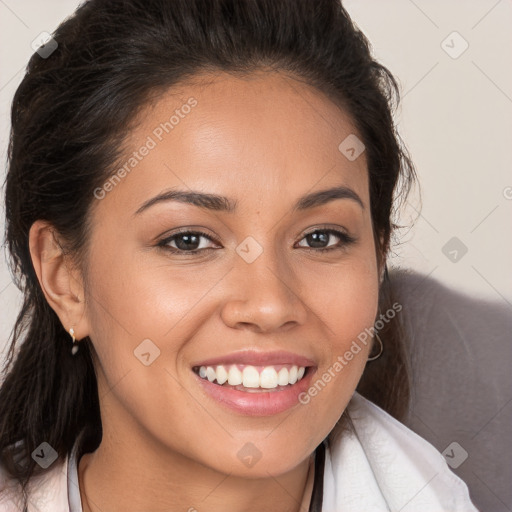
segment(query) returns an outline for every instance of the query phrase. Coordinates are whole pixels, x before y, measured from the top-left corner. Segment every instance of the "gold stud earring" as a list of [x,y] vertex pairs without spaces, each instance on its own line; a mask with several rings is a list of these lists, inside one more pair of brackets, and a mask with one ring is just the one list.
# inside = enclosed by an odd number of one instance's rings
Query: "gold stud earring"
[[69,328],[69,333],[72,339],[72,343],[73,345],[71,351],[72,355],[75,355],[77,352],[79,348],[78,343],[76,343],[76,339],[74,333],[75,333],[73,328]]

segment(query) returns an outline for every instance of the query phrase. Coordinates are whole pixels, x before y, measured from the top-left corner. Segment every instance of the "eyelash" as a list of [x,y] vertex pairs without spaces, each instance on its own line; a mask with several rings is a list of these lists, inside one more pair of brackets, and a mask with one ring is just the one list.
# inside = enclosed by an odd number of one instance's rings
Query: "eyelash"
[[[195,255],[202,252],[216,249],[212,248],[195,249],[190,251],[186,251],[170,247],[166,245],[181,235],[200,235],[215,243],[217,242],[208,234],[202,231],[183,230],[172,235],[158,242],[157,246],[174,254],[187,255],[185,254]],[[309,248],[305,247],[305,249],[323,253],[324,252],[344,249],[358,240],[342,231],[331,228],[326,228],[324,229],[318,228],[305,234],[304,235],[299,242],[311,234],[319,232],[336,235],[341,240],[341,244],[335,246],[320,248]]]

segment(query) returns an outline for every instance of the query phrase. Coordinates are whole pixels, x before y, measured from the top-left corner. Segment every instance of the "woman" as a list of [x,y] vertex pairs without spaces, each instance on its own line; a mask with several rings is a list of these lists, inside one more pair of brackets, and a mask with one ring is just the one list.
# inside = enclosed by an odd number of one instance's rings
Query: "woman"
[[33,57],[14,99],[6,194],[7,238],[14,272],[26,297],[14,330],[5,379],[0,392],[0,433],[2,472],[1,511],[225,510],[352,511],[371,510],[474,511],[466,485],[454,475],[435,448],[398,422],[408,406],[408,367],[401,339],[399,303],[393,301],[386,269],[394,212],[414,178],[414,168],[394,128],[391,111],[398,87],[389,71],[371,58],[368,42],[336,0],[201,0],[90,1],[83,4]]

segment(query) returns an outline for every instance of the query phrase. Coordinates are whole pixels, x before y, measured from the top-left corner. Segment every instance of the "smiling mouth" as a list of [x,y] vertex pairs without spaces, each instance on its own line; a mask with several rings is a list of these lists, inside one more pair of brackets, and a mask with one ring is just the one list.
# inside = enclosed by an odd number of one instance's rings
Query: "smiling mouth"
[[307,367],[289,364],[258,366],[239,364],[225,364],[227,365],[203,366],[196,366],[191,369],[201,378],[222,387],[234,389],[251,393],[282,391],[288,389],[304,378],[311,371],[312,367]]

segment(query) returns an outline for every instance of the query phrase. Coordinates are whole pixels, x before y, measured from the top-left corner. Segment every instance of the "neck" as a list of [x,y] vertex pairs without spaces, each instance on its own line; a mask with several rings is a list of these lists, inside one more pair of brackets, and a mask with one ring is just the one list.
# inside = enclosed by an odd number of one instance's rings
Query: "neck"
[[314,454],[286,474],[275,477],[250,479],[220,473],[177,454],[163,467],[160,461],[147,459],[141,450],[131,451],[128,457],[121,454],[129,452],[104,442],[104,437],[96,452],[84,454],[78,464],[78,473],[83,512],[102,512],[113,510],[132,512],[143,510],[156,510],[197,512],[203,510],[218,512],[229,510],[251,512],[265,510],[286,510],[292,512],[306,512],[309,507],[313,486]]

